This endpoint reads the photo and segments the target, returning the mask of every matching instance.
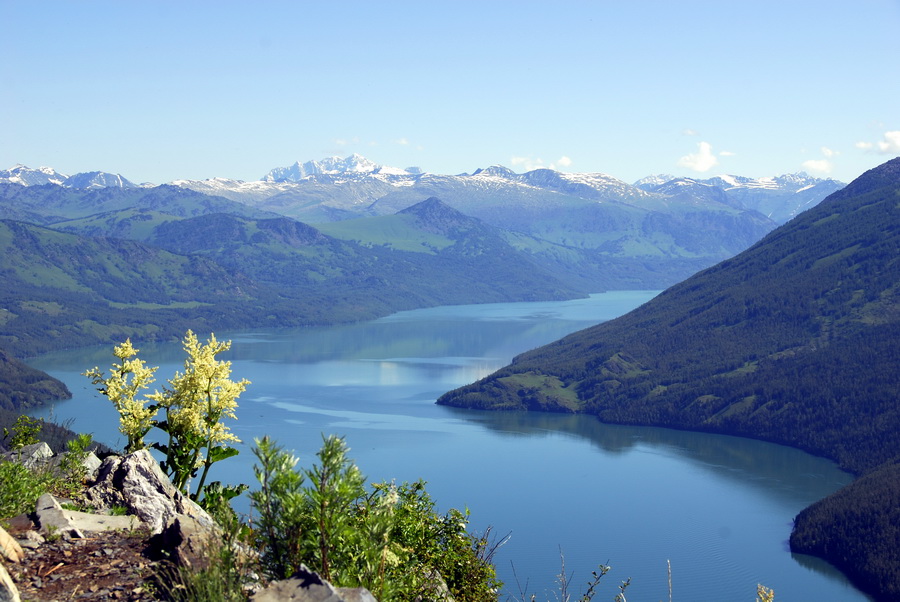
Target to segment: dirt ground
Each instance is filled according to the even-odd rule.
[[[43,543],[37,549],[25,549],[25,557],[21,563],[6,563],[7,569],[18,587],[22,601],[116,600],[131,601],[146,601],[157,600],[156,589],[150,578],[160,566],[145,555],[147,532],[105,532],[89,533],[85,539],[61,539]]]

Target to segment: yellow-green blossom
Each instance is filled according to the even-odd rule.
[[[183,341],[183,347],[187,355],[183,372],[177,372],[162,392],[148,396],[167,412],[163,428],[169,435],[169,442],[165,447],[167,455],[166,468],[173,473],[173,482],[185,492],[192,473],[202,466],[201,488],[209,467],[215,461],[215,454],[230,449],[224,444],[241,442],[222,421],[226,418],[236,419],[237,399],[251,381],[245,379],[236,382],[231,379],[231,362],[216,359],[217,355],[230,349],[231,342],[220,342],[212,334],[206,344],[201,344],[194,333],[189,330]]]
[[[154,382],[153,374],[159,367],[147,367],[143,360],[135,357],[139,351],[133,347],[129,338],[124,343],[115,347],[113,353],[122,363],[113,363],[109,377],[105,377],[97,366],[84,373],[113,404],[120,415],[120,432],[128,438],[127,451],[132,451],[146,447],[143,438],[153,425],[153,420],[156,410],[146,405],[149,398],[138,399],[138,394]]]

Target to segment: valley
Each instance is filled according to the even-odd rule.
[[[583,413],[610,423],[651,425],[741,435],[791,445],[834,460],[865,479],[801,515],[791,545],[830,559],[865,589],[892,592],[888,555],[894,532],[873,533],[869,523],[823,544],[822,537],[856,499],[877,490],[877,507],[890,514],[897,505],[888,472],[899,456],[894,395],[897,265],[893,199],[898,188],[895,160],[847,185],[798,175],[756,180],[731,176],[701,180],[646,178],[632,186],[602,174],[566,174],[545,169],[519,174],[497,166],[458,176],[440,176],[383,168],[353,156],[274,170],[260,182],[208,181],[139,186],[109,174],[61,178],[45,169],[0,171],[0,203],[4,317],[0,345],[9,357],[2,376],[10,410],[66,395],[64,389],[39,373],[28,375],[19,360],[52,350],[123,341],[169,341],[187,330],[231,331],[353,323],[414,308],[481,303],[577,299],[602,290],[668,289],[655,300],[627,315],[516,357],[510,367],[441,397],[438,403],[468,408]],[[863,536],[881,560],[860,567],[833,550],[853,549]]]

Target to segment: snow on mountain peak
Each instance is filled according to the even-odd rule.
[[[0,171],[0,182],[6,182],[20,184],[26,186],[32,186],[48,184],[54,184],[61,185],[68,177],[67,175],[60,173],[49,167],[42,166],[36,169],[29,168],[28,166],[21,164],[17,164],[6,170]]]
[[[491,176],[503,178],[514,178],[518,175],[513,170],[501,165],[493,165],[486,168],[479,168],[472,173],[472,176]]]
[[[298,161],[291,166],[273,169],[261,180],[267,182],[298,182],[312,176],[327,175],[379,174],[405,176],[414,174],[407,170],[399,168],[381,166],[362,156],[355,153],[345,158],[333,156],[316,161],[308,161],[302,164]]]

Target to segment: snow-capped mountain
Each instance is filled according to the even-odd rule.
[[[682,195],[690,188],[704,196],[708,195],[701,187],[711,187],[725,194],[728,203],[734,206],[760,212],[779,224],[784,223],[799,213],[813,206],[830,194],[844,187],[845,184],[836,180],[816,178],[804,172],[770,177],[754,178],[732,175],[720,175],[705,179],[681,178],[665,175],[649,176],[635,182],[635,186],[649,192],[671,195],[677,190]]]
[[[503,227],[526,220],[527,214],[516,215],[516,207],[569,208],[584,203],[619,203],[644,210],[670,212],[679,207],[683,210],[720,207],[759,212],[779,225],[844,186],[836,180],[814,178],[803,172],[763,178],[721,175],[706,179],[682,178],[669,175],[650,175],[631,185],[605,173],[568,173],[547,169],[539,169],[520,174],[504,166],[496,165],[457,175],[424,174],[419,168],[399,168],[380,165],[358,154],[345,157],[330,157],[272,169],[260,180],[249,182],[225,178],[201,180],[176,180],[171,184],[206,194],[218,196],[313,223],[393,213],[434,195],[456,209]],[[30,186],[52,184],[73,188],[132,187],[136,185],[121,176],[97,171],[68,176],[48,167],[30,169],[22,164],[0,172],[0,181]]]
[[[53,184],[69,188],[77,188],[81,189],[114,187],[121,188],[134,188],[138,186],[118,174],[113,174],[97,171],[80,173],[68,176],[48,167],[41,167],[33,169],[21,164],[18,164],[7,170],[0,170],[0,183],[9,183],[27,186],[37,186],[49,184]]]
[[[312,176],[325,175],[339,176],[364,174],[371,175],[405,176],[416,175],[422,172],[416,168],[403,169],[381,166],[358,154],[353,154],[347,158],[333,157],[323,159],[319,161],[308,161],[302,164],[298,161],[291,166],[273,169],[261,180],[265,182],[299,182]]]
[[[6,170],[0,170],[0,182],[14,183],[26,186],[35,186],[49,184],[54,184],[61,185],[69,177],[60,173],[49,167],[41,167],[33,169],[21,164],[18,164]]]
[[[119,188],[135,188],[139,187],[122,176],[118,174],[112,174],[104,172],[95,171],[93,172],[84,172],[68,177],[62,184],[63,187],[84,189],[95,188],[106,188],[110,187]]]
[[[247,182],[233,179],[179,180],[147,191],[178,206],[184,196],[209,195],[190,202],[202,212],[279,214],[327,230],[328,223],[368,217],[392,216],[429,198],[436,198],[449,208],[503,230],[515,248],[534,253],[591,287],[600,282],[630,283],[632,287],[668,285],[748,247],[788,218],[823,199],[843,184],[799,174],[757,179],[723,175],[705,180],[652,175],[632,185],[605,173],[566,173],[544,168],[520,173],[499,165],[451,176],[379,165],[358,154],[346,158],[332,157],[273,169],[261,180]],[[68,177],[49,168],[34,169],[18,166],[0,174],[0,181],[31,185],[51,183],[81,189],[106,186],[135,186],[120,176],[95,172]],[[128,204],[131,193],[85,199],[76,217],[86,217],[92,209],[109,211],[111,203]],[[8,206],[19,211],[19,219],[29,219],[12,201]],[[153,208],[156,201],[144,199],[139,206]],[[365,229],[366,224],[352,223],[344,226]]]

